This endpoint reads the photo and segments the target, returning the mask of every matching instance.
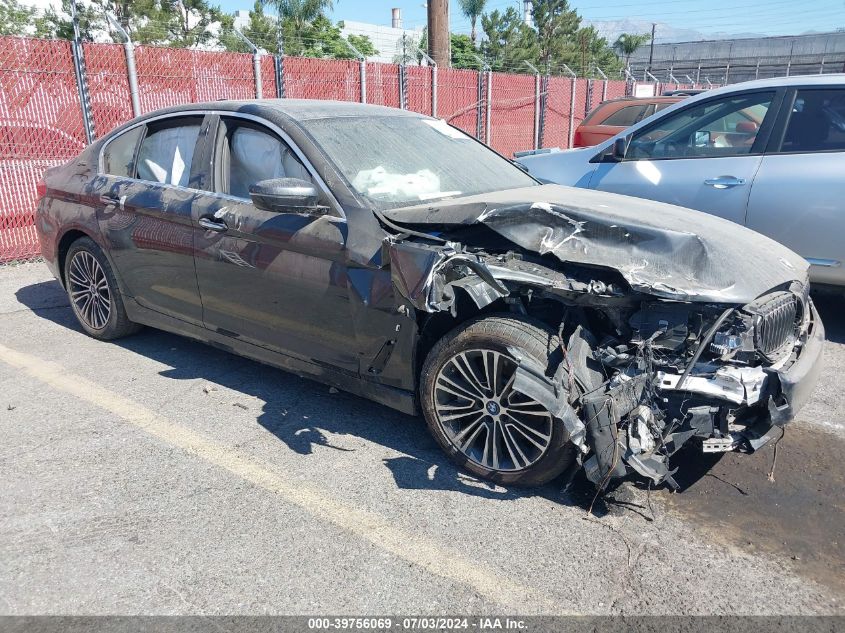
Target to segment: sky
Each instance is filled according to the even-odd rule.
[[[665,23],[679,29],[691,29],[707,33],[756,33],[768,35],[784,35],[797,34],[812,30],[829,31],[845,27],[845,0],[727,0],[640,0],[570,0],[570,5],[577,9],[584,18],[592,20],[622,20],[629,19]],[[350,20],[390,25],[392,7],[402,8],[403,26],[410,29],[426,23],[426,11],[423,0],[336,0],[331,16],[335,20]],[[457,0],[450,0],[452,31],[468,33],[470,28],[468,19],[461,15]],[[488,0],[486,11],[503,10],[510,6],[522,12],[522,0]],[[230,12],[239,9],[250,9],[254,0],[219,0],[223,9]],[[656,40],[660,39],[659,29]]]

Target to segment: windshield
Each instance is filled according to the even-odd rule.
[[[538,184],[535,180],[507,160],[441,120],[404,116],[374,116],[370,117],[344,117],[308,120],[300,122],[322,147],[353,188],[380,210],[395,208],[443,198],[478,194]]]

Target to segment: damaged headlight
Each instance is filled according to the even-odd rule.
[[[802,295],[792,291],[779,291],[764,296],[738,310],[728,326],[715,334],[710,346],[710,352],[724,361],[729,360],[750,365],[759,360],[767,364],[773,363],[791,351],[800,336],[806,310]]]

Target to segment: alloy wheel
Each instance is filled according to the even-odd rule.
[[[94,330],[102,330],[108,324],[111,313],[111,296],[107,278],[104,270],[95,257],[89,251],[81,250],[73,255],[68,270],[69,294],[77,315],[87,326]]]
[[[435,410],[439,427],[452,444],[469,459],[485,468],[500,471],[515,471],[524,470],[539,460],[550,447],[552,435],[552,417],[542,404],[513,389],[518,364],[507,355],[491,349],[472,349],[457,353],[448,360],[439,371],[435,383]]]

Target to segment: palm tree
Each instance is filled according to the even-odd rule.
[[[287,22],[292,26],[295,33],[301,34],[303,28],[326,11],[333,8],[333,0],[261,0],[262,4],[275,8],[278,18],[278,31],[279,45],[281,46],[283,20]]]
[[[477,37],[477,31],[476,29],[477,21],[483,12],[487,0],[459,0],[462,13],[471,20],[471,39],[473,46],[475,46]]]
[[[625,58],[625,67],[629,67],[630,58],[637,49],[644,44],[650,41],[652,35],[648,34],[634,34],[622,33],[613,44],[613,48],[617,53]]]

